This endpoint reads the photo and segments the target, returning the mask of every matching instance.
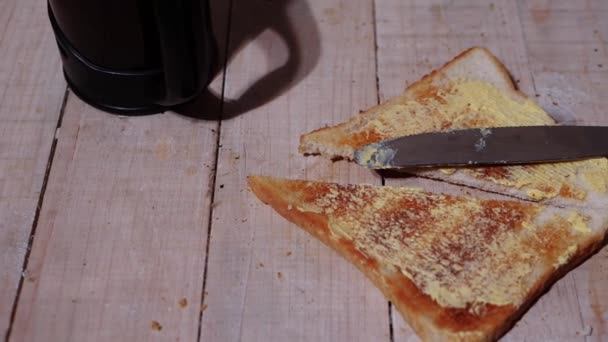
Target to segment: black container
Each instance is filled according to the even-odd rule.
[[[187,102],[200,93],[209,83],[215,48],[211,31],[208,0],[48,0],[48,11],[62,57],[65,76],[73,92],[88,103],[109,112],[129,115],[148,114],[161,112],[173,106]]]

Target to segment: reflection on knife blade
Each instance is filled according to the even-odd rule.
[[[415,167],[459,166],[474,165],[499,165],[563,161],[608,156],[608,127],[588,126],[532,126],[528,127],[503,127],[467,129],[411,135],[370,144],[355,151],[355,162],[368,168],[377,169]]]

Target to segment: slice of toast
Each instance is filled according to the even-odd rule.
[[[605,239],[608,222],[606,213],[585,209],[566,209],[519,201],[485,200],[430,193],[421,190],[364,185],[345,185],[254,176],[250,176],[247,181],[254,194],[288,220],[299,226],[335,250],[366,274],[395,306],[420,337],[427,341],[491,341],[501,336],[544,290],[571,268],[598,249]]]
[[[447,64],[408,87],[403,94],[333,127],[323,128],[301,136],[299,151],[305,154],[320,154],[329,158],[341,158],[352,159],[354,150],[367,144],[399,136],[443,130],[503,126],[554,125],[554,121],[548,114],[516,89],[504,66],[487,49],[473,48],[466,51]],[[407,170],[420,175],[535,201],[541,201],[564,206],[583,206],[606,207],[608,203],[608,159],[601,158],[576,162],[500,167],[468,168],[436,170]]]

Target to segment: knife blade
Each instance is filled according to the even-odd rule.
[[[596,126],[530,126],[526,127],[498,127],[456,130],[411,135],[369,144],[355,151],[354,159],[358,164],[371,169],[381,169],[423,167],[439,167],[489,165],[504,165],[564,161],[608,156],[608,127]]]

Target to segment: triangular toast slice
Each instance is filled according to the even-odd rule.
[[[354,150],[370,143],[405,135],[454,129],[508,126],[554,125],[554,120],[541,108],[516,89],[504,66],[487,49],[473,48],[466,51],[447,64],[408,87],[404,93],[341,124],[317,130],[302,136],[299,149],[303,154],[320,154],[327,157],[352,159]],[[558,205],[608,207],[608,159],[601,158],[577,162],[501,167],[467,168],[443,170],[407,170],[416,174],[526,199],[549,202]]]
[[[394,305],[422,339],[429,341],[490,341],[502,335],[542,292],[568,270],[602,246],[607,226],[606,217],[589,210],[565,209],[520,201],[486,200],[431,193],[411,188],[396,188],[366,185],[346,185],[255,176],[249,176],[248,181],[250,188],[260,200],[274,208],[279,214],[302,228],[335,250],[366,274]]]

